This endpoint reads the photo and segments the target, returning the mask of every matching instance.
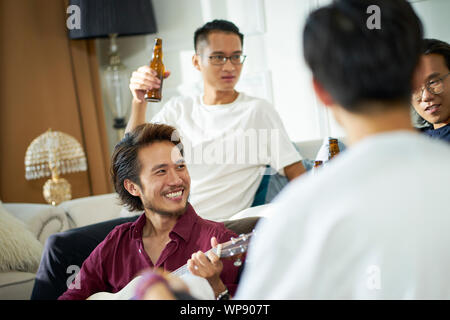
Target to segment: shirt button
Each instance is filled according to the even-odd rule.
[[[141,253],[141,249],[139,249],[139,253]]]

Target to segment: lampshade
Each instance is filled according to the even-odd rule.
[[[108,37],[109,34],[118,34],[118,36],[148,34],[157,32],[155,17],[151,0],[70,0],[70,5],[76,5],[80,8],[81,18],[81,22],[80,29],[69,30],[69,39],[77,39]]]
[[[71,198],[71,188],[67,180],[59,177],[59,175],[69,173],[83,171],[87,170],[86,158],[82,148],[76,139],[67,134],[49,129],[48,131],[34,139],[26,150],[25,159],[25,176],[27,180],[36,179],[48,176],[53,176],[45,184],[43,190],[44,197],[48,203],[55,205]]]

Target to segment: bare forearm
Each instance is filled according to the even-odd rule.
[[[216,278],[208,279],[207,279],[213,290],[216,297],[226,289],[227,289],[226,287],[220,278],[221,277],[214,277]]]
[[[146,119],[145,120],[146,113],[147,103],[144,99],[142,102],[139,102],[134,99],[133,98],[132,104],[132,108],[130,118],[127,125],[125,132],[125,133],[129,132],[133,130],[138,126],[145,123]]]
[[[306,170],[301,161],[299,161],[284,168],[284,171],[287,178],[290,181],[294,179],[302,174],[306,172]]]

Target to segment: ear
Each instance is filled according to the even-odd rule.
[[[199,63],[200,56],[198,54],[194,54],[192,58],[192,61],[193,65],[196,69],[200,71],[200,61]]]
[[[137,184],[136,184],[130,180],[129,179],[125,179],[123,183],[124,185],[124,187],[131,195],[136,196],[140,196],[141,194],[140,189]]]
[[[331,96],[322,86],[314,77],[313,79],[313,88],[317,96],[322,103],[323,104],[328,107],[334,105],[335,103],[332,97]]]

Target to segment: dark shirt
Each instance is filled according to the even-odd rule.
[[[211,237],[215,236],[220,244],[229,240],[237,234],[225,228],[224,224],[203,219],[196,214],[190,203],[185,213],[180,217],[169,235],[171,241],[166,245],[155,264],[151,261],[144,248],[142,234],[146,219],[145,212],[136,221],[123,224],[116,227],[94,250],[83,264],[79,274],[79,288],[68,289],[59,299],[63,300],[68,299],[80,300],[85,299],[97,292],[105,292],[116,293],[123,288],[144,269],[153,268],[162,268],[169,271],[173,271],[187,263],[193,253],[199,250],[205,252],[211,249]],[[238,277],[238,268],[234,266],[232,260],[223,260],[223,270],[221,274],[221,279],[232,295],[236,292]],[[76,280],[72,283],[76,285]]]
[[[449,142],[450,142],[450,124],[448,124],[440,128],[436,129],[435,129],[431,126],[425,127],[420,129],[423,133],[433,138],[443,140]]]

